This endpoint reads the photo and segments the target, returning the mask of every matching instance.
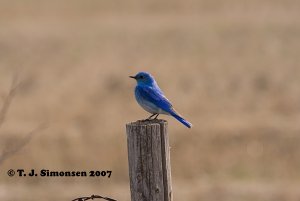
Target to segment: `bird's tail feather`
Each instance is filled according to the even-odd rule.
[[[173,109],[170,113],[170,114],[180,122],[186,126],[186,127],[191,128],[192,126],[193,125],[182,117]]]

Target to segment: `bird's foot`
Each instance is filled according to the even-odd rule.
[[[139,120],[137,121],[141,122],[145,122],[155,120],[157,120],[157,117],[160,115],[156,113],[154,114],[153,114],[149,117],[147,119]],[[154,118],[152,118],[153,116]],[[156,117],[154,117],[154,116],[155,116]]]
[[[151,119],[147,119],[149,118],[146,119],[138,120],[138,122],[144,122],[151,121]]]

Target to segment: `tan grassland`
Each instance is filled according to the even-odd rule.
[[[47,127],[35,134],[25,146],[0,164],[0,201],[71,200],[80,196],[95,194],[111,197],[121,201],[130,201],[125,124],[149,116],[135,102],[133,94],[134,81],[127,77],[143,70],[151,72],[176,109],[195,125],[190,131],[171,117],[159,116],[169,121],[174,201],[300,201],[300,1],[296,0],[213,0],[159,1],[69,0],[65,1],[25,0],[0,0],[0,107],[3,103],[15,73],[21,83],[8,111],[4,124],[0,127],[0,153],[18,146],[25,135],[46,121]],[[112,178],[31,178],[7,177],[6,170],[18,168],[60,170],[112,170]]]

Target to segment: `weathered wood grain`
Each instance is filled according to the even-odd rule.
[[[126,126],[128,149],[129,170],[131,194],[131,201],[172,201],[171,171],[170,162],[170,155],[169,142],[167,130],[167,122],[164,120],[153,120],[149,121],[139,121],[127,124]]]

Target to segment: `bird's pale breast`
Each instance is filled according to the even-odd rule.
[[[170,114],[166,112],[165,111],[158,107],[153,103],[147,100],[141,95],[139,90],[138,87],[135,90],[135,97],[138,103],[143,109],[152,114],[158,113],[159,114]]]

